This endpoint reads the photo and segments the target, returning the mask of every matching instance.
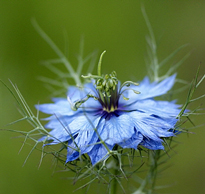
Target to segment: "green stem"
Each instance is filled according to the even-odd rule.
[[[142,193],[151,194],[154,192],[154,189],[156,181],[158,170],[158,162],[160,158],[161,150],[149,150],[149,164],[150,168],[146,176],[146,177],[143,181],[140,186],[134,194],[144,194]]]
[[[110,194],[116,194],[117,192],[117,181],[116,177],[118,173],[118,171],[119,161],[116,159],[114,159],[115,164],[114,167],[114,172],[113,173],[114,177],[111,183],[111,187]]]
[[[111,184],[111,194],[116,194],[117,192],[117,180],[114,178]]]
[[[158,150],[154,151],[150,151],[149,158],[150,156],[150,171],[147,178],[148,178],[149,184],[150,184],[151,194],[154,190],[155,184],[156,183],[156,179],[158,171],[158,161],[160,157],[161,150]]]

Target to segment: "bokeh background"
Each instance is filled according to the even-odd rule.
[[[71,62],[76,63],[76,56],[79,48],[80,38],[84,36],[85,46],[85,55],[97,49],[100,53],[104,50],[108,50],[103,60],[103,72],[109,72],[116,69],[119,78],[123,81],[133,78],[140,80],[145,76],[147,72],[144,59],[146,51],[145,35],[149,34],[141,12],[141,7],[143,3],[153,28],[156,38],[159,43],[158,54],[160,61],[181,45],[189,43],[187,47],[180,52],[170,64],[182,58],[186,53],[191,51],[191,55],[178,70],[178,77],[189,81],[193,79],[200,63],[201,65],[200,74],[204,75],[205,69],[205,0],[158,1],[118,0],[107,1],[79,0],[54,0],[36,1],[26,0],[17,1],[13,0],[0,0],[0,79],[9,84],[8,78],[16,84],[31,107],[35,111],[33,104],[50,102],[49,93],[41,82],[37,79],[39,75],[45,76],[50,75],[47,69],[40,65],[40,61],[55,58],[55,54],[34,29],[31,23],[31,18],[35,18],[39,24],[63,51],[65,42],[64,35],[66,30],[69,43],[69,57]],[[62,173],[53,173],[52,158],[46,157],[38,170],[40,152],[35,151],[22,168],[24,161],[30,150],[30,146],[25,146],[23,150],[18,154],[23,139],[15,138],[17,134],[4,131],[0,131],[0,193],[4,194],[11,193],[32,194],[47,193],[52,194],[59,193],[63,194],[71,192],[78,187],[73,186],[71,181],[66,179],[72,174]],[[175,149],[175,153],[168,162],[173,165],[164,173],[162,179],[164,184],[173,184],[170,188],[162,189],[160,193],[199,194],[205,193],[205,129],[203,126],[192,130],[195,134],[183,134],[176,138],[180,143]],[[20,117],[13,98],[1,83],[0,88],[0,128],[4,128],[6,124]],[[197,124],[201,124],[205,121],[203,116],[193,117],[193,121]],[[196,97],[204,93],[205,83],[202,83],[195,95]],[[180,104],[185,102],[187,90],[178,96]],[[89,192],[98,193],[96,189],[99,185],[97,182]],[[29,126],[23,123],[17,127],[23,129]],[[201,105],[203,99],[191,107]],[[82,193],[85,191],[78,191],[75,193]]]

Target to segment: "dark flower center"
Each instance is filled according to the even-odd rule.
[[[110,75],[106,74],[105,76],[98,79],[96,79],[95,83],[98,94],[98,99],[102,106],[104,111],[109,112],[107,113],[114,112],[118,107],[118,81],[116,77],[116,72],[112,72]]]
[[[100,59],[98,65],[98,75],[94,75],[82,76],[82,78],[95,80],[95,84],[97,93],[97,96],[96,96],[89,94],[85,98],[78,101],[73,104],[70,105],[73,110],[77,110],[81,105],[82,104],[90,98],[93,98],[101,103],[103,110],[106,114],[112,113],[114,113],[109,115],[114,115],[118,108],[118,102],[121,94],[124,100],[129,100],[129,98],[128,98],[123,95],[124,91],[128,90],[132,90],[134,93],[139,94],[140,92],[133,89],[127,88],[131,85],[138,85],[140,84],[130,81],[128,81],[124,82],[118,89],[119,85],[118,80],[116,76],[116,72],[114,71],[110,74],[101,75],[101,64],[102,58],[105,52],[105,51],[101,54]]]

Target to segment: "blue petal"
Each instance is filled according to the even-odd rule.
[[[74,121],[70,123],[69,127],[72,132],[75,130],[77,133],[76,137],[72,139],[72,141],[70,144],[71,148],[68,147],[68,153],[67,158],[69,162],[72,158],[78,157],[77,156],[77,155],[86,153],[90,151],[95,145],[98,139],[99,138],[94,129],[95,128],[100,131],[102,130],[102,124],[100,129],[98,126],[100,119],[100,117],[95,115],[96,116],[89,114],[87,118],[85,115],[77,117]],[[77,154],[76,152],[80,152],[79,151],[81,152]],[[75,150],[77,149],[78,151]]]
[[[36,105],[35,107],[42,112],[46,113],[47,114],[67,115],[71,115],[76,113],[70,108],[70,105],[68,101],[66,100],[68,99],[63,99],[65,100],[60,100],[55,103],[56,104],[50,104],[52,103],[48,104]]]
[[[96,90],[93,85],[93,83],[87,83],[89,84],[85,84],[83,88],[76,87],[72,86],[70,87],[68,92],[67,95],[72,103],[74,103],[81,100],[86,98],[88,94],[92,94],[93,96],[97,96],[96,91]],[[90,108],[93,109],[97,109],[101,108],[101,103],[100,105],[99,101],[92,99],[94,98],[90,98],[80,106],[83,108],[87,108],[86,109]]]
[[[146,148],[153,150],[157,150],[162,149],[163,151],[164,147],[164,145],[163,147],[162,142],[158,141],[155,141],[151,139],[148,139],[144,138],[142,142],[139,144]]]
[[[88,93],[94,95],[96,94],[96,90],[94,86],[93,87],[93,83],[88,83],[83,86],[85,87],[82,87],[70,86],[68,90],[67,95],[74,101],[76,101],[80,99],[85,97]]]
[[[60,97],[55,97],[57,98],[52,98],[52,100],[55,104],[56,103],[59,101],[63,101],[61,100],[66,101],[64,100],[68,101],[64,98]]]
[[[70,124],[76,117],[75,115],[73,116],[61,116],[57,117],[59,116],[52,117],[54,118],[50,120],[50,121],[44,126],[49,129],[53,129],[58,128],[62,126],[67,127],[69,123]]]
[[[158,118],[154,116],[151,116],[147,114],[135,111],[132,112],[128,113],[127,113],[134,124],[134,126],[138,132],[139,132],[145,137],[148,139],[151,139],[155,141],[160,141],[162,140],[158,137],[167,137],[175,135],[173,133],[168,131],[170,129],[174,127],[174,125],[168,122],[167,122],[161,118]]]
[[[65,142],[69,140],[74,137],[77,133],[78,132],[72,133],[71,132],[66,126],[58,126],[60,127],[53,129],[51,132],[50,131],[48,136],[45,136],[38,140],[40,141],[44,141],[46,139],[48,141],[52,140],[52,142],[45,145],[51,145],[60,143]]]
[[[103,144],[96,144],[90,152],[88,152],[88,154],[90,158],[93,165],[102,160],[105,160],[109,155],[108,156],[108,151]],[[107,145],[108,149],[111,150],[112,150],[113,146]]]
[[[95,128],[97,127],[99,122],[101,118],[100,116],[93,114],[86,114],[86,112],[84,116],[84,114],[80,115],[77,115],[73,121],[68,125],[70,126],[68,126],[71,131],[77,131],[75,130],[85,131],[83,130],[88,131],[86,130],[94,131],[94,127]]]
[[[134,126],[131,119],[130,121],[130,119],[129,115],[125,114],[123,114],[117,117],[113,115],[109,120],[104,120],[105,123],[101,133],[100,132],[100,136],[104,142],[105,141],[108,144],[113,146],[114,145],[125,141],[130,138],[131,138],[134,133]],[[103,122],[102,120],[101,123]]]
[[[175,81],[176,75],[176,74],[173,75],[165,79],[159,83],[158,82],[154,82],[149,85],[148,83],[147,85],[147,81],[140,83],[138,89],[141,93],[140,95],[139,93],[139,98],[142,99],[152,98],[158,96],[162,95],[166,93],[173,87]]]
[[[72,161],[78,158],[80,154],[79,151],[81,151],[77,149],[75,145],[75,144],[72,139],[70,141],[69,139],[67,150],[67,156],[66,163],[70,161]]]
[[[127,91],[123,93],[125,97],[129,98],[129,101],[126,103],[129,104],[135,102],[139,100],[151,98],[159,96],[164,94],[171,89],[174,84],[175,80],[176,74],[173,75],[165,79],[159,83],[157,82],[150,83],[148,78],[146,76],[144,79],[140,84],[139,86],[130,86],[130,88],[136,90],[140,92],[140,94],[136,94],[131,90],[127,90]],[[124,100],[121,96],[119,103],[121,104],[125,104]]]
[[[170,102],[166,101],[156,101],[152,99],[145,99],[147,100],[142,100],[138,101],[130,106],[125,108],[125,109],[130,110],[128,109],[135,110],[136,110],[147,113],[151,115],[151,114],[156,115],[162,117],[177,117],[180,111],[179,107],[181,106],[176,104],[175,105],[175,101]]]
[[[142,142],[143,138],[143,136],[140,132],[136,132],[131,138],[126,141],[123,142],[119,144],[122,148],[130,148],[137,149],[138,145]]]
[[[49,141],[52,140],[52,143],[46,144],[48,145],[55,144],[67,141],[75,134],[76,134],[77,131],[70,131],[69,127],[68,129],[68,124],[69,124],[75,119],[75,115],[73,116],[60,116],[54,115],[48,118],[51,120],[45,125],[45,128],[52,129],[49,133],[49,135],[45,136],[38,140],[39,141],[44,141],[45,139]]]

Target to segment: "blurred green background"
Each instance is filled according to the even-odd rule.
[[[66,30],[69,42],[70,59],[75,65],[81,36],[85,39],[85,55],[96,49],[101,53],[104,50],[108,50],[103,60],[103,72],[117,71],[119,79],[123,81],[134,78],[141,80],[146,74],[146,69],[144,58],[146,51],[145,35],[149,34],[141,12],[141,4],[145,7],[159,44],[158,56],[161,60],[180,46],[186,43],[191,43],[184,50],[180,52],[170,64],[182,58],[187,52],[191,51],[191,55],[178,70],[178,77],[189,81],[193,78],[200,63],[201,67],[200,74],[205,72],[205,0],[158,1],[118,0],[105,1],[83,0],[52,0],[36,1],[26,0],[17,1],[13,0],[0,0],[0,79],[9,84],[8,78],[17,85],[30,106],[35,110],[33,105],[39,103],[50,102],[49,92],[37,78],[41,75],[46,76],[51,74],[40,63],[40,61],[55,58],[55,54],[34,29],[31,23],[31,18],[35,17],[39,24],[61,49],[64,49],[64,34]],[[52,158],[45,158],[39,170],[38,165],[40,153],[35,150],[23,168],[22,166],[31,147],[25,146],[20,155],[18,152],[22,143],[22,139],[16,138],[16,134],[4,131],[0,131],[0,193],[4,194],[11,193],[32,194],[47,193],[51,194],[60,193],[69,193],[77,188],[71,181],[65,178],[72,174],[62,173],[53,173]],[[161,178],[163,184],[174,184],[170,188],[162,189],[160,193],[199,194],[205,193],[205,131],[203,126],[192,130],[196,134],[190,135],[183,134],[176,138],[180,143],[175,150],[176,154],[168,162],[172,165]],[[4,128],[6,124],[20,117],[15,105],[15,101],[4,86],[0,84],[0,128]],[[203,116],[193,117],[193,121],[198,125],[204,122]],[[205,93],[205,82],[199,88],[195,96]],[[186,91],[178,97],[181,104],[185,101]],[[98,193],[95,189],[100,185],[96,183],[89,192]],[[29,125],[22,123],[17,129],[23,129]],[[85,191],[78,191],[75,193],[82,193]],[[202,99],[198,104],[203,103]]]

